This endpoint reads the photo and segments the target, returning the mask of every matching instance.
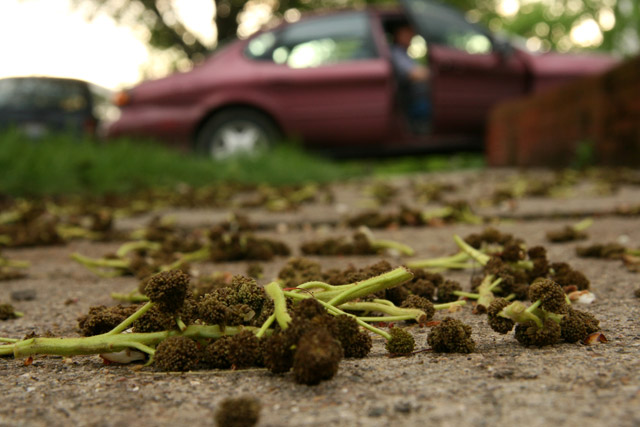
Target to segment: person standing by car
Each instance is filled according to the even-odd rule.
[[[392,32],[393,43],[391,47],[391,57],[395,72],[398,78],[398,87],[400,103],[407,117],[411,128],[414,132],[423,133],[427,132],[429,118],[431,111],[429,99],[429,80],[430,76],[429,69],[425,66],[416,62],[407,52],[415,35],[413,28],[407,22],[397,26]]]

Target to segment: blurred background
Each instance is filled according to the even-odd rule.
[[[0,35],[4,41],[0,48],[0,78],[20,76],[44,76],[75,79],[63,82],[65,98],[50,97],[56,102],[63,101],[65,112],[76,111],[86,114],[77,121],[92,137],[100,123],[107,123],[119,117],[118,108],[112,103],[115,95],[142,82],[193,69],[230,39],[246,39],[259,30],[273,28],[283,22],[294,23],[309,11],[399,5],[398,1],[329,0],[324,1],[294,0],[1,0],[0,5]],[[212,160],[180,153],[180,162],[175,161],[179,153],[139,140],[108,144],[79,144],[67,135],[50,135],[51,144],[24,144],[25,136],[41,137],[44,129],[31,117],[20,132],[11,131],[0,136],[0,166],[5,172],[0,180],[0,194],[29,195],[86,192],[100,193],[129,191],[144,187],[182,183],[196,186],[218,181],[290,183],[321,182],[348,177],[390,172],[396,173],[476,167],[486,165],[483,155],[461,153],[442,156],[414,156],[393,160],[340,164],[310,156],[292,146],[280,147],[268,156],[218,161],[213,169]],[[622,62],[638,56],[640,49],[640,3],[635,0],[444,0],[446,4],[457,8],[469,22],[479,24],[517,48],[535,55],[549,52],[605,54]],[[603,104],[600,92],[565,109],[575,116],[576,134],[557,136],[570,142],[560,165],[593,163],[600,149],[599,134],[614,134],[608,130],[584,130],[586,125],[598,122],[580,109]],[[614,113],[623,118],[614,125],[620,136],[614,144],[639,141],[637,95],[630,96],[638,86],[637,59],[615,76],[617,96],[625,102]],[[54,91],[47,88],[48,82],[39,82],[18,93],[14,86],[0,84],[0,107],[20,99],[28,104],[32,93]],[[517,152],[498,149],[489,164],[518,165]],[[425,45],[417,37],[413,50],[416,57],[425,55]],[[552,99],[532,105],[543,114],[556,100]],[[578,88],[571,94],[557,95],[558,100],[592,92]],[[505,130],[501,135],[532,134],[516,128]],[[556,131],[568,123],[565,115],[560,124],[553,122],[550,128]],[[515,123],[519,121],[505,113],[501,123]],[[634,156],[620,151],[618,158],[629,159]],[[525,110],[507,105],[507,113]],[[8,113],[0,111],[0,126]],[[533,158],[526,149],[521,158]],[[597,83],[598,88],[614,86]],[[550,138],[542,132],[540,138]]]
[[[202,59],[221,41],[234,36],[246,38],[263,27],[273,26],[284,20],[291,22],[298,20],[302,13],[314,9],[323,9],[393,2],[350,0],[320,1],[254,0],[250,1],[222,0],[3,0],[0,4],[0,35],[3,41],[0,77],[19,75],[42,75],[71,77],[85,80],[110,90],[128,87],[144,79],[161,77],[175,70],[187,70]],[[632,0],[448,0],[448,3],[465,11],[468,21],[482,23],[495,33],[503,33],[531,51],[561,51],[598,50],[612,52],[622,56],[635,54],[640,48],[640,3]]]

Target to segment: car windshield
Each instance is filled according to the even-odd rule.
[[[37,78],[18,78],[14,79],[0,79],[0,108],[16,110],[39,110],[50,109],[71,112],[87,109],[89,105],[85,88],[81,82],[70,80],[61,80]]]

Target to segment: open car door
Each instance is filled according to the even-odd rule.
[[[431,73],[433,124],[434,132],[442,134],[477,134],[483,131],[490,108],[500,101],[504,99],[524,94],[526,89],[526,70],[525,63],[510,46],[496,41],[486,30],[468,22],[460,12],[432,0],[401,0],[410,21],[418,34],[424,38],[427,44],[429,65]]]
[[[275,38],[273,44],[261,59],[260,70],[265,92],[283,105],[282,109],[287,111],[286,123],[290,129],[295,129],[306,143],[325,146],[330,143],[336,145],[381,143],[388,134],[392,107],[392,83],[391,68],[387,61],[378,54],[371,32],[370,16],[364,12],[353,12],[314,17],[286,26]]]

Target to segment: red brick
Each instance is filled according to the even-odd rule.
[[[574,159],[576,148],[581,142],[594,142],[597,160],[604,165],[640,165],[640,73],[640,56],[627,62],[601,76],[586,78],[547,92],[525,99],[507,102],[495,108],[489,118],[486,149],[489,166],[568,166]]]

